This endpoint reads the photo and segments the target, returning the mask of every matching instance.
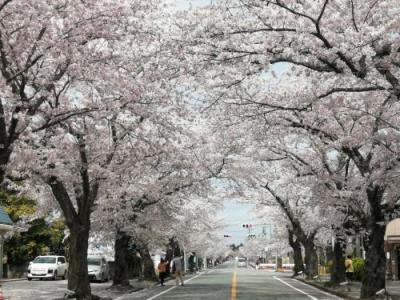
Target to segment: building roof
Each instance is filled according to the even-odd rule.
[[[0,205],[0,224],[13,225],[13,223],[9,216]]]
[[[400,218],[393,220],[387,224],[385,234],[385,240],[386,240],[391,237],[399,237],[400,235]]]

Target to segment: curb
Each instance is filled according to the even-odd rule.
[[[12,279],[0,279],[0,284],[3,284],[8,282],[21,281],[28,280],[25,278],[16,278]]]
[[[296,279],[296,280],[314,287],[334,295],[340,297],[344,299],[353,300],[360,300],[360,298],[356,298],[348,295],[346,293],[334,290],[320,285],[316,283],[310,282],[303,279],[297,278]]]

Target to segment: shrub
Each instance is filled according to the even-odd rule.
[[[353,263],[354,273],[354,280],[361,281],[363,277],[364,273],[364,267],[365,263],[364,259],[359,257],[356,257],[352,259]]]
[[[332,260],[328,260],[325,265],[327,273],[331,273],[331,267],[332,269],[333,262]]]

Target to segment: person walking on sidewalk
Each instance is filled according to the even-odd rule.
[[[172,272],[174,275],[176,280],[176,284],[177,286],[179,285],[179,281],[181,282],[181,286],[184,286],[183,275],[183,267],[182,258],[181,256],[177,256],[172,260],[171,264],[171,268]]]
[[[167,269],[168,261],[165,261],[162,257],[161,260],[157,267],[159,272],[159,277],[161,286],[164,286],[164,281],[166,277],[166,273]]]
[[[345,261],[345,269],[347,281],[351,282],[353,279],[353,277],[354,269],[351,255],[348,255]]]

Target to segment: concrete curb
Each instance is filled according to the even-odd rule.
[[[337,291],[327,287],[320,285],[320,284],[308,281],[305,280],[300,278],[296,278],[296,280],[314,287],[339,297],[350,300],[360,300],[360,298],[356,298],[348,295],[344,292]]]
[[[28,279],[24,278],[15,278],[13,279],[0,279],[0,284],[3,284],[8,282],[19,281],[23,281]]]

